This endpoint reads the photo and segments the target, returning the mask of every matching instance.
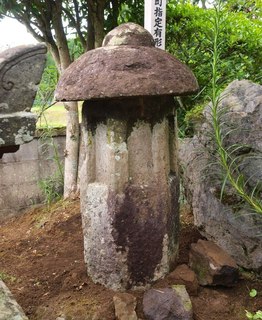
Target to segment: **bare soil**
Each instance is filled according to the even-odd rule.
[[[83,255],[83,244],[79,200],[59,202],[48,209],[46,207],[36,208],[25,213],[19,217],[0,225],[0,275],[10,289],[30,320],[54,320],[60,317],[70,320],[115,320],[113,300],[114,292],[94,283],[87,275]],[[254,311],[262,308],[262,283],[253,273],[244,273],[236,286],[232,288],[215,288],[201,287],[198,297],[191,297],[193,306],[195,320],[246,320],[245,310]],[[187,263],[190,244],[202,237],[192,223],[192,217],[188,211],[184,209],[181,214],[182,220],[180,242],[180,250],[178,264]],[[142,300],[143,292],[132,292],[137,298],[138,302],[137,311],[140,319],[145,319],[142,312]],[[164,278],[153,285],[159,288],[171,284]],[[258,291],[258,295],[254,298],[249,297],[249,292],[253,287]]]

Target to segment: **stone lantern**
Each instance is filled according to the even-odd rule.
[[[115,28],[105,37],[102,47],[85,53],[66,70],[58,84],[55,98],[59,101],[74,101],[83,100],[82,135],[83,144],[82,153],[83,161],[80,176],[80,192],[85,254],[88,273],[94,281],[116,290],[143,287],[167,274],[176,262],[178,247],[179,221],[179,183],[177,159],[177,131],[174,113],[174,97],[194,93],[198,88],[197,81],[190,70],[173,56],[160,49],[155,48],[151,34],[143,28],[133,23],[128,23]]]

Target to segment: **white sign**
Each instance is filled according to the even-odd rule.
[[[165,41],[166,19],[166,0],[145,0],[144,19],[144,27],[151,33],[153,37],[155,42],[155,46],[164,50],[165,48]]]

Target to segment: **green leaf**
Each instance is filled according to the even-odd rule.
[[[262,311],[260,310],[258,311],[257,311],[255,315],[253,317],[254,320],[261,320],[262,318]]]
[[[253,319],[253,314],[250,312],[246,310],[246,317],[251,320]]]
[[[257,290],[256,289],[252,289],[249,293],[249,296],[253,298],[257,296]]]

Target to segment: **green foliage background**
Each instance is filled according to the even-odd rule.
[[[167,9],[167,50],[189,66],[195,74],[198,80],[201,89],[206,88],[206,89],[199,98],[205,99],[206,94],[210,92],[211,84],[210,82],[211,78],[210,68],[212,56],[210,49],[211,45],[211,21],[215,13],[214,9],[209,9],[205,10],[189,3],[183,4],[181,2],[172,0],[168,2]],[[220,50],[222,53],[219,73],[220,83],[227,83],[235,79],[249,79],[257,83],[262,80],[261,66],[262,62],[262,21],[258,18],[249,18],[250,16],[244,12],[233,12],[229,11],[229,7],[225,5],[224,12],[226,16],[226,22],[223,26],[222,33],[223,42]]]
[[[207,9],[203,9],[188,2],[170,0],[167,6],[167,50],[190,67],[197,79],[200,87],[200,93],[194,97],[183,99],[183,104],[184,108],[180,108],[178,114],[178,120],[184,134],[189,135],[193,134],[193,126],[194,122],[201,118],[200,114],[211,93],[211,80],[212,76],[211,71],[212,52],[210,49],[212,46],[212,27],[211,22],[215,14],[214,8]],[[262,81],[262,73],[261,69],[262,61],[262,28],[261,9],[254,1],[250,1],[253,5],[249,7],[248,11],[243,10],[240,4],[241,1],[228,1],[224,7],[223,12],[226,22],[222,25],[221,36],[223,41],[220,45],[220,63],[218,67],[218,85],[225,86],[235,79],[247,79],[258,83]]]
[[[44,109],[47,105],[52,103],[54,92],[55,89],[58,81],[59,76],[58,71],[50,53],[47,54],[47,59],[45,68],[43,73],[41,82],[40,82],[36,97],[34,103],[34,107],[40,111],[42,111],[38,109]]]

